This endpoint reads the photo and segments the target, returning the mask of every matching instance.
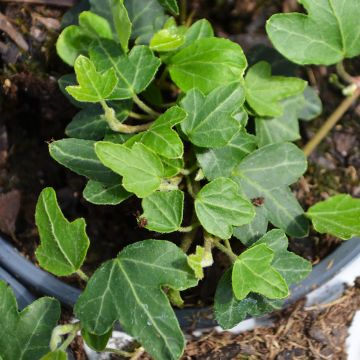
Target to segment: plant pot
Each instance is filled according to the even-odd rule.
[[[26,286],[38,295],[45,295],[55,297],[65,306],[72,307],[81,293],[81,290],[67,284],[55,277],[37,267],[18,252],[15,248],[2,238],[0,236],[0,264],[6,271],[17,279],[21,283]],[[291,288],[291,296],[286,300],[285,305],[286,306],[304,297],[315,289],[325,284],[340,272],[360,255],[360,238],[354,238],[343,243],[332,253],[315,266],[309,276],[303,282]],[[217,324],[213,317],[212,308],[209,307],[205,308],[192,308],[176,310],[176,313],[182,328],[208,328],[216,326]],[[30,302],[34,299],[29,297],[22,300]]]

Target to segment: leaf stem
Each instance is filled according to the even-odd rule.
[[[79,270],[78,269],[76,273],[83,281],[87,282],[89,281],[89,277],[80,269]]]
[[[128,134],[133,134],[145,131],[152,125],[152,121],[146,124],[138,125],[127,125],[120,122],[116,117],[115,111],[113,108],[109,107],[105,101],[100,101],[102,108],[103,106],[104,114],[104,118],[107,122],[112,131]]]
[[[154,118],[156,118],[161,115],[161,114],[156,111],[152,109],[146,104],[135,94],[133,96],[133,100],[138,107],[146,113],[150,115]]]
[[[66,351],[67,347],[69,346],[76,336],[77,332],[81,329],[81,325],[80,322],[77,322],[72,324],[60,325],[54,328],[51,336],[50,345],[50,350],[53,351],[57,350],[57,349]],[[67,335],[69,334],[68,338],[65,341],[61,344],[62,341],[62,336]],[[60,343],[61,345],[60,347],[59,348]]]
[[[181,0],[180,9],[180,20],[181,24],[185,24],[186,23],[187,11],[187,0]]]
[[[152,120],[153,118],[152,116],[144,114],[140,114],[135,112],[130,111],[132,112],[129,112],[129,117],[130,117],[137,120]]]
[[[201,225],[199,224],[201,223],[197,222],[189,226],[185,227],[181,227],[177,230],[180,232],[183,233],[188,233],[197,228]]]
[[[238,256],[233,252],[229,242],[229,249],[228,247],[221,244],[221,239],[210,234],[206,231],[204,231],[204,238],[210,240],[214,246],[224,253],[229,257],[232,262],[234,262],[237,260]]]
[[[343,101],[333,113],[325,122],[321,128],[317,132],[310,142],[307,143],[303,150],[306,156],[308,157],[328,134],[336,124],[360,96],[360,88],[357,88],[354,93],[350,96],[344,99]]]
[[[351,84],[354,82],[354,78],[346,71],[343,61],[341,61],[336,65],[336,69],[337,73],[342,80],[349,84]]]

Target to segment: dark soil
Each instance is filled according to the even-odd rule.
[[[133,198],[116,207],[103,207],[92,205],[84,201],[81,195],[86,180],[62,167],[49,157],[47,142],[64,137],[64,129],[76,111],[58,89],[56,78],[71,71],[56,56],[54,46],[59,30],[63,9],[41,6],[2,4],[0,10],[14,27],[10,34],[5,31],[0,34],[0,62],[3,72],[0,76],[1,86],[0,131],[0,232],[6,235],[23,254],[36,263],[34,253],[39,241],[34,221],[35,206],[40,191],[47,186],[53,186],[56,190],[61,208],[69,219],[84,217],[88,224],[87,231],[92,243],[84,270],[91,273],[104,261],[113,257],[127,244],[147,238],[160,237],[138,227],[136,216],[141,209],[139,201]],[[350,111],[311,157],[308,172],[294,189],[305,208],[338,192],[345,192],[360,197],[360,106]],[[295,0],[268,1],[264,0],[198,0],[189,2],[191,9],[196,11],[195,17],[208,17],[215,25],[216,31],[221,36],[236,38],[246,51],[256,44],[269,44],[264,32],[264,25],[267,18],[276,12],[300,10]],[[274,329],[264,331],[262,341],[260,332],[233,338],[229,335],[211,336],[206,340],[191,343],[187,351],[188,359],[220,359],[235,358],[247,348],[251,357],[264,359],[263,353],[278,355],[276,348],[269,339],[279,336],[284,340],[278,348],[300,352],[277,358],[313,358],[302,352],[302,347],[307,347],[307,351],[318,351],[318,343],[312,350],[301,341],[297,350],[284,347],[289,332],[282,331],[281,336]],[[341,93],[329,83],[328,79],[332,69],[309,67],[302,76],[318,89],[324,103],[324,114],[316,121],[302,124],[303,144],[309,139],[342,99]],[[315,264],[331,252],[340,242],[332,237],[312,234],[308,239],[291,240],[290,245],[292,250],[310,260]],[[199,292],[186,293],[185,297],[188,304],[201,306],[210,302],[215,290],[217,282],[228,262],[219,253],[217,265],[208,270]],[[300,325],[306,317],[308,325],[310,313],[320,317],[322,313],[306,312],[297,307],[290,314],[280,314]],[[347,63],[354,74],[360,74],[360,62]],[[204,357],[191,355],[197,348],[206,350]],[[235,354],[230,357],[215,357],[220,348],[223,353]],[[27,44],[28,50],[21,49],[22,40]],[[66,279],[80,286],[77,279]],[[258,341],[258,346],[251,341],[252,336]],[[243,341],[248,345],[231,345]],[[284,320],[279,320],[280,329]]]

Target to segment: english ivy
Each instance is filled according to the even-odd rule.
[[[344,194],[335,196],[304,211],[290,188],[307,170],[307,162],[303,152],[291,142],[300,139],[299,120],[309,121],[321,114],[322,106],[316,91],[294,75],[294,64],[284,69],[286,61],[274,51],[266,58],[263,50],[250,58],[250,67],[241,47],[232,41],[215,37],[211,24],[206,20],[181,22],[175,17],[179,10],[176,0],[90,0],[86,10],[80,14],[78,24],[68,26],[62,31],[57,43],[58,54],[76,72],[60,79],[59,84],[62,91],[80,111],[65,129],[69,138],[52,142],[48,147],[54,160],[86,179],[83,195],[86,200],[96,205],[117,205],[132,197],[140,198],[142,210],[137,217],[138,225],[157,234],[178,232],[179,247],[172,242],[158,239],[135,242],[124,248],[115,259],[106,262],[90,278],[75,307],[75,315],[81,322],[52,330],[59,317],[59,305],[55,300],[46,298],[39,300],[19,314],[12,291],[0,282],[0,334],[0,356],[3,360],[22,359],[66,359],[66,344],[60,334],[76,335],[80,330],[86,344],[96,351],[103,351],[116,321],[157,360],[180,359],[186,342],[171,305],[182,306],[181,291],[194,287],[206,275],[204,268],[214,265],[214,251],[221,251],[229,257],[228,266],[218,285],[215,297],[215,316],[220,325],[227,329],[236,325],[248,315],[257,316],[281,307],[293,284],[305,278],[311,269],[310,263],[289,251],[287,235],[301,238],[307,235],[311,221],[316,231],[347,239],[359,234],[360,205],[358,200]],[[309,14],[277,14],[268,21],[267,30],[274,45],[287,58],[300,64],[332,64],[360,54],[359,6],[355,0],[301,0]],[[36,220],[41,241],[36,254],[41,267],[58,276],[77,274],[86,282],[88,276],[81,270],[89,244],[83,218],[70,222],[63,215],[53,189],[47,188],[40,195],[36,211]],[[242,252],[234,250],[239,239],[245,247]],[[275,229],[267,231],[270,223]]]

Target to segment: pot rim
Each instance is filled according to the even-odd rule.
[[[0,236],[0,268],[0,279],[2,274],[7,275],[9,280],[14,279],[9,284],[14,284],[13,290],[22,289],[27,296],[22,298],[22,305],[27,305],[26,300],[31,302],[35,299],[25,287],[28,287],[34,294],[50,296],[56,298],[64,305],[68,307],[73,307],[82,290],[69,285],[47,272],[36,266],[26,258],[6,240]],[[360,238],[354,238],[342,243],[339,247],[315,266],[309,276],[304,280],[291,288],[291,295],[285,302],[284,306],[287,306],[299,300],[315,289],[325,284],[360,255]],[[210,328],[218,325],[213,316],[213,307],[206,307],[204,308],[187,308],[179,310],[175,309],[181,328]]]

